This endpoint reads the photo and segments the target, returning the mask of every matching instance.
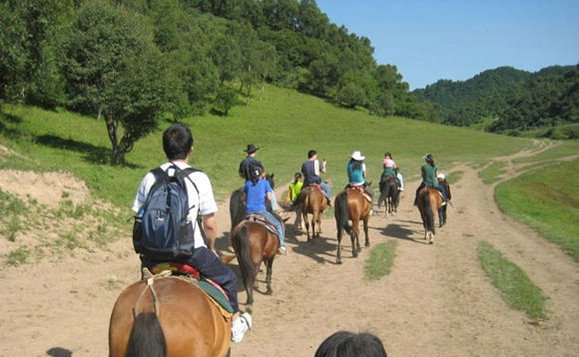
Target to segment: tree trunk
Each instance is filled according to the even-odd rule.
[[[119,158],[119,149],[118,128],[119,124],[117,120],[116,120],[109,114],[104,116],[107,129],[108,136],[111,143],[111,165],[118,165],[122,163],[118,160],[123,158],[124,154]]]

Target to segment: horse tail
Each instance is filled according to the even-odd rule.
[[[434,213],[431,207],[431,199],[428,187],[427,189],[424,190],[423,195],[423,204],[425,219],[426,229],[434,234],[435,232],[435,220]]]
[[[152,312],[147,313],[140,313],[135,319],[134,324],[129,337],[127,356],[132,357],[165,357],[167,354],[167,346],[161,325],[156,314]]]
[[[349,234],[351,234],[351,228],[349,224],[348,200],[347,192],[343,192],[336,197],[336,203],[335,205],[336,215],[335,215],[338,219],[338,229],[342,228]]]
[[[238,262],[240,266],[242,273],[245,272],[245,276],[244,280],[249,279],[256,275],[256,269],[255,264],[253,264],[251,253],[249,238],[249,234],[247,225],[243,225],[241,229],[238,234],[239,240],[239,255]]]

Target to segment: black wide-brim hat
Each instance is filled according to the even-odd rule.
[[[245,149],[244,151],[249,154],[256,152],[258,149],[259,151],[259,147],[255,147],[254,144],[248,144],[247,147],[246,151]]]

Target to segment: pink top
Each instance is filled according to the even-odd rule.
[[[389,167],[397,169],[395,168],[397,168],[396,164],[393,160],[389,158],[385,158],[383,162],[383,166],[384,168]]]

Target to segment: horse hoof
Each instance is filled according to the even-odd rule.
[[[366,244],[365,242],[365,247],[369,247],[370,245],[370,244],[368,241]]]
[[[272,295],[273,294],[273,290],[272,289],[268,289],[266,292],[266,295]]]
[[[338,259],[336,260],[336,264],[341,265],[342,263],[342,261]]]
[[[431,240],[427,243],[431,244],[435,243]]]

